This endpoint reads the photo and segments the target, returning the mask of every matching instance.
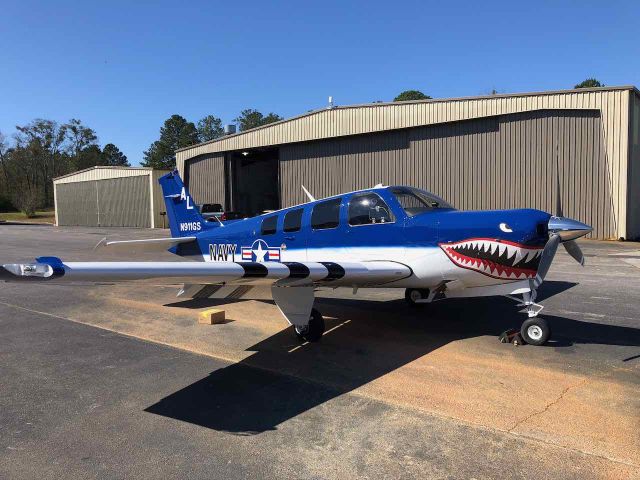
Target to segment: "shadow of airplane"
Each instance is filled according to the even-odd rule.
[[[213,372],[208,376],[168,396],[144,411],[243,436],[275,429],[281,423],[395,370],[455,340],[487,335],[498,335],[515,324],[513,300],[492,297],[439,302],[417,309],[406,306],[403,300],[382,302],[352,299],[317,298],[316,302],[326,319],[327,331],[321,343],[299,346],[290,327],[247,349],[256,353],[242,361]],[[554,332],[554,347],[561,347],[581,343],[640,346],[640,329],[592,323],[546,315]],[[548,298],[575,286],[568,282],[544,282],[539,298]]]

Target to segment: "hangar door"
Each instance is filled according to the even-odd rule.
[[[56,184],[56,197],[58,212],[58,224],[62,226],[78,226],[131,227],[150,228],[150,189],[148,176],[135,176],[93,181]]]
[[[97,181],[98,217],[98,224],[101,226],[150,228],[150,193],[149,178],[145,176],[136,176],[101,180]]]
[[[58,224],[62,226],[76,226],[80,225],[93,226],[98,226],[97,204],[96,193],[96,182],[75,182],[73,183],[63,183],[55,185],[57,208]]]

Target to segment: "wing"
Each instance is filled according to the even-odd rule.
[[[35,263],[23,264],[4,264],[0,270],[0,280],[10,281],[29,280],[89,281],[106,282],[150,282],[156,284],[174,284],[179,283],[205,285],[223,284],[228,285],[264,285],[291,286],[326,285],[339,286],[373,286],[385,284],[406,278],[412,274],[410,267],[397,262],[385,261],[351,262],[338,263],[332,262],[267,262],[263,263],[247,262],[63,262],[55,257],[38,257]]]
[[[337,263],[333,262],[268,262],[264,263],[244,262],[63,262],[55,257],[38,257],[35,263],[23,264],[5,264],[0,267],[0,280],[11,281],[53,281],[140,282],[151,282],[155,284],[169,284],[184,283],[186,288],[182,288],[182,296],[189,296],[202,291],[202,286],[209,286],[209,292],[201,292],[204,297],[215,293],[226,298],[242,298],[255,286],[270,286],[272,298],[288,322],[301,329],[308,324],[314,301],[314,287],[323,285],[356,287],[385,285],[408,277],[413,274],[409,267],[397,262],[381,261]]]

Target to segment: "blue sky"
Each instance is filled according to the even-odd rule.
[[[97,131],[101,144],[112,142],[119,146],[134,164],[141,162],[143,151],[156,139],[162,122],[175,112],[194,122],[210,113],[229,123],[246,107],[290,117],[325,105],[330,94],[341,105],[392,99],[400,91],[417,88],[434,97],[452,97],[485,94],[495,89],[502,93],[568,88],[592,75],[608,85],[640,84],[640,2],[490,2],[291,1],[123,2],[64,2],[0,1],[0,131],[9,137],[15,126],[39,117],[63,122],[76,117]]]

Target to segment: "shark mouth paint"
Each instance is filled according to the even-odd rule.
[[[493,278],[513,280],[517,280],[535,277],[537,272],[543,247],[527,246],[518,243],[495,239],[474,238],[456,242],[438,244],[451,261],[458,266],[467,269],[473,270]]]

